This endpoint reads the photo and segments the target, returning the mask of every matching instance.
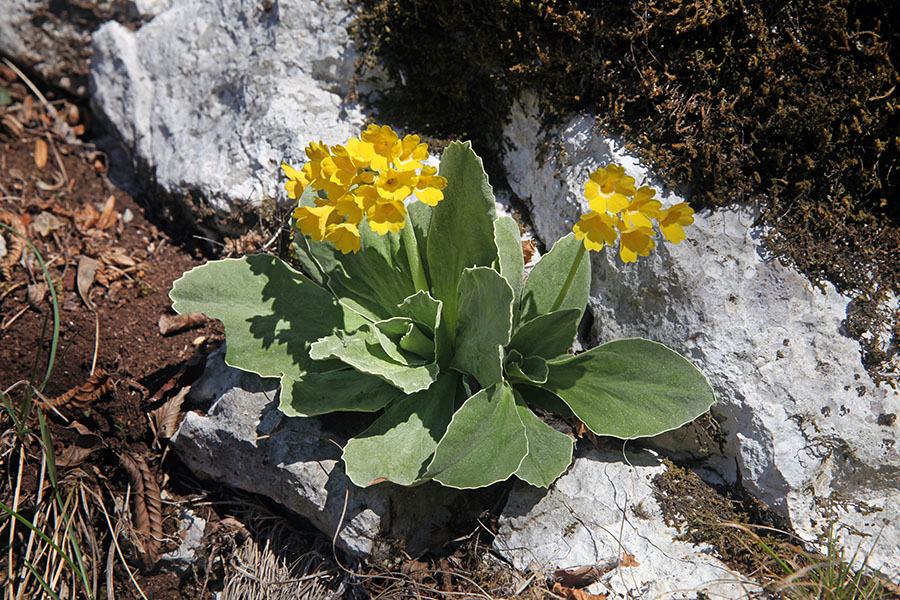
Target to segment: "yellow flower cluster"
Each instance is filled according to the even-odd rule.
[[[437,174],[437,168],[422,165],[428,157],[427,147],[417,135],[408,135],[401,139],[390,127],[372,124],[356,138],[349,139],[346,144],[329,147],[321,142],[311,142],[305,150],[309,160],[300,171],[285,163],[281,167],[289,179],[285,187],[292,199],[299,199],[307,186],[323,191],[315,200],[315,206],[297,206],[293,213],[298,229],[316,241],[328,240],[342,253],[357,252],[360,247],[359,225],[364,219],[378,235],[399,232],[405,225],[407,211],[404,202],[413,192],[421,202],[434,207],[442,199],[447,180]]]
[[[594,171],[585,185],[585,196],[588,200],[591,211],[583,215],[573,228],[576,238],[582,240],[586,249],[598,251],[606,245],[612,246],[620,236],[620,257],[625,262],[635,262],[638,255],[647,256],[655,246],[653,221],[657,222],[660,231],[667,240],[676,244],[686,238],[683,227],[692,224],[694,211],[687,203],[683,202],[666,209],[661,208],[661,203],[654,198],[656,190],[647,186],[635,189],[635,178],[625,175],[624,169],[616,164]]]

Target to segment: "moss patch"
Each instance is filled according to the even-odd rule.
[[[773,226],[768,247],[815,282],[828,281],[857,299],[846,326],[863,341],[866,362],[877,379],[900,342],[900,312],[879,310],[887,292],[900,293],[900,74],[900,31],[890,25],[900,21],[900,4],[892,0],[739,0],[644,0],[596,3],[585,0],[362,0],[356,30],[365,61],[380,61],[399,85],[388,92],[383,105],[386,117],[436,137],[470,137],[477,148],[497,150],[501,127],[511,103],[524,88],[538,89],[549,121],[576,110],[598,113],[600,129],[621,136],[672,185],[689,183],[694,206],[719,206],[734,202],[759,204],[764,210],[762,221]]]

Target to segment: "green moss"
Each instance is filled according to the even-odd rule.
[[[900,22],[900,4],[892,0],[690,0],[637,0],[630,2],[589,2],[585,0],[363,0],[356,29],[365,62],[381,61],[398,85],[387,93],[381,112],[389,119],[439,138],[470,137],[478,149],[498,150],[502,124],[521,89],[540,90],[545,115],[551,122],[575,110],[597,113],[600,130],[621,136],[672,185],[689,183],[694,206],[719,206],[735,202],[757,204],[763,209],[762,222],[773,226],[768,248],[818,283],[826,280],[858,300],[847,324],[863,341],[867,364],[876,368],[899,349],[900,314],[877,308],[889,292],[900,293],[900,74],[900,32],[890,24]],[[878,331],[887,332],[887,343],[876,342]],[[500,165],[487,165],[499,174]]]

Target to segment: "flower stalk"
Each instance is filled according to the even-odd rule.
[[[558,310],[567,294],[571,286],[577,272],[580,264],[584,257],[586,250],[585,245],[580,245],[569,272],[560,291],[551,308],[551,312]]]

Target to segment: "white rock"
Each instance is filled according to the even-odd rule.
[[[117,132],[122,144],[137,164],[166,191],[186,202],[195,197],[207,203],[221,222],[240,206],[257,206],[266,198],[285,198],[280,164],[285,160],[297,165],[305,161],[304,148],[311,139],[338,144],[359,131],[363,113],[343,101],[354,73],[355,57],[347,30],[352,13],[344,0],[303,0],[272,3],[267,11],[263,2],[174,0],[170,8],[134,32],[112,21],[95,32],[91,65],[92,106]]]
[[[552,486],[549,493],[519,482],[514,488],[501,517],[494,547],[518,569],[546,575],[557,569],[594,566],[603,573],[601,579],[588,589],[594,593],[613,592],[615,598],[696,598],[702,591],[710,597],[736,600],[758,590],[758,585],[733,572],[712,555],[709,547],[674,541],[679,532],[665,524],[650,483],[655,476],[666,471],[661,461],[652,451],[628,452],[627,457],[620,451],[590,449],[577,457],[572,468]],[[622,560],[629,553],[638,566],[625,566],[635,563]]]
[[[189,509],[183,509],[179,517],[179,530],[176,534],[181,541],[176,549],[160,557],[163,566],[178,572],[186,572],[196,565],[207,523],[206,519]]]
[[[338,528],[337,545],[354,556],[366,556],[378,550],[380,541],[389,538],[399,539],[413,555],[447,542],[447,525],[452,518],[464,518],[469,501],[477,502],[477,496],[443,488],[434,482],[410,489],[384,483],[364,489],[351,485],[340,462],[340,447],[347,441],[324,429],[318,418],[287,418],[277,408],[277,379],[266,379],[228,367],[221,352],[211,355],[203,376],[193,387],[189,398],[194,402],[213,401],[205,415],[194,411],[187,412],[171,444],[188,467],[202,477],[270,498],[304,517],[331,538]]]
[[[865,550],[879,532],[881,536],[869,562],[894,577],[900,574],[900,451],[894,443],[898,431],[890,416],[900,414],[900,393],[887,387],[876,387],[861,363],[859,343],[842,333],[849,300],[827,285],[824,292],[813,288],[804,277],[769,255],[761,241],[766,231],[751,225],[756,215],[735,208],[699,213],[681,245],[661,243],[650,256],[628,265],[621,262],[615,249],[594,253],[591,310],[595,319],[593,333],[598,342],[639,335],[664,343],[688,357],[709,377],[719,399],[713,410],[728,438],[723,456],[711,456],[706,465],[730,483],[740,479],[746,489],[789,518],[796,531],[810,540],[822,532],[829,519],[836,519],[843,528],[838,532],[851,552],[859,542]],[[590,117],[577,117],[552,132],[550,158],[538,160],[539,127],[534,99],[526,97],[514,110],[505,134],[513,147],[505,160],[512,190],[529,204],[536,233],[548,245],[568,232],[587,207],[582,188],[590,172],[610,162],[621,164],[638,180],[662,189],[654,177],[614,141],[597,134]],[[682,431],[661,437],[661,446],[684,450],[691,442]],[[682,201],[676,194],[663,194],[664,206]]]

